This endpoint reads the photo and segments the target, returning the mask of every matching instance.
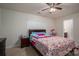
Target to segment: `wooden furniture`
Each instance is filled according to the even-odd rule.
[[[29,38],[23,38],[22,36],[21,41],[21,48],[29,46],[30,44]]]
[[[64,37],[67,38],[68,38],[68,33],[66,32],[64,32]]]
[[[46,32],[46,30],[44,29],[31,29],[27,32],[29,32],[29,37],[30,39],[30,34],[33,32]],[[31,42],[30,45],[32,45]]]
[[[46,30],[44,29],[31,29],[27,32],[29,32],[29,37],[30,39],[30,34],[33,32],[46,32]],[[37,50],[39,49],[35,49],[37,48],[31,44],[33,43],[30,43],[30,44],[35,50],[39,55],[40,56],[44,56]]]
[[[30,34],[33,32],[46,32],[46,30],[42,29],[37,29],[33,30],[35,29],[31,30],[33,29],[29,30],[29,36],[30,38]],[[35,49],[39,55],[43,56],[38,49],[36,49],[36,47],[31,44],[31,46]],[[73,56],[74,54],[74,48],[70,51],[69,52],[69,53],[64,56],[68,56],[70,52],[71,53],[72,53]],[[67,36],[66,35],[66,37],[67,37]]]
[[[5,50],[6,42],[6,38],[0,38],[0,56],[5,56]]]
[[[34,32],[46,32],[46,30],[44,29],[30,29],[29,32],[29,37],[31,33]]]

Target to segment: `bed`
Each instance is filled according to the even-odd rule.
[[[74,51],[73,50],[75,46],[75,44],[74,40],[62,37],[58,36],[46,36],[41,38],[37,38],[33,36],[32,37],[30,40],[31,44],[34,48],[37,48],[35,49],[39,51],[41,55],[46,56],[62,56],[66,55],[70,52],[72,52],[74,55]],[[29,31],[29,36],[30,36],[32,32],[45,32],[46,34],[46,30],[42,29],[32,29],[30,30]]]

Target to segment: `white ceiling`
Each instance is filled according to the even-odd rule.
[[[43,9],[49,7],[49,6],[44,3],[0,3],[0,7],[3,8],[11,9],[14,10],[24,12],[30,13],[34,14],[48,17],[53,18],[57,18],[61,17],[75,13],[78,13],[79,11],[79,4],[77,3],[63,3],[59,5],[59,6],[63,8],[61,11],[58,11],[52,14],[51,15],[48,11],[44,11],[39,14],[38,12]]]

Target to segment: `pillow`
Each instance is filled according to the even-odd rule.
[[[32,34],[47,34],[44,32],[32,32]]]
[[[37,36],[32,36],[32,38],[37,38],[35,39],[42,38],[47,38],[47,36],[39,36],[35,37]]]
[[[50,37],[50,35],[44,32],[32,32],[31,36],[30,34],[31,38],[32,38],[32,37],[37,39],[40,38],[45,38]]]
[[[39,36],[44,36],[46,34],[36,34]]]
[[[40,35],[36,34],[31,34],[31,37],[34,38],[38,39],[39,38],[44,38],[45,36],[46,35],[38,34]]]
[[[37,37],[37,34],[32,33],[31,35],[30,33],[30,39],[31,41],[33,36]]]
[[[52,37],[48,34],[44,34],[46,35],[40,34],[37,36],[40,38],[48,37]]]

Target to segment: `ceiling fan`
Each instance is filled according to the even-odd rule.
[[[57,10],[62,10],[62,8],[60,7],[56,7],[62,3],[46,3],[49,7],[42,10],[41,11],[49,10],[50,13],[55,12]]]

